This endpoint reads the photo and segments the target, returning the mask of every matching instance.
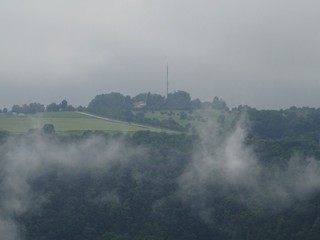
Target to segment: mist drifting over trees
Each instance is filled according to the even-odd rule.
[[[20,135],[2,135],[0,153],[1,177],[0,219],[1,223],[0,234],[5,240],[52,239],[286,239],[297,239],[303,236],[305,240],[319,237],[319,214],[317,210],[320,203],[320,182],[319,145],[313,140],[303,140],[296,138],[267,139],[248,131],[249,124],[244,116],[229,133],[221,132],[215,123],[210,123],[195,135],[142,132],[129,135],[86,132],[81,136],[59,136],[53,131],[40,130]]]
[[[319,85],[320,33],[316,23],[320,21],[320,1],[259,0],[141,1],[46,1],[34,0],[28,1],[0,0],[0,11],[0,240],[257,240],[320,240],[320,126]]]

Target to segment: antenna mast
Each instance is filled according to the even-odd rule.
[[[169,75],[168,66],[168,62],[167,64],[167,90],[166,95],[168,98],[169,86]]]

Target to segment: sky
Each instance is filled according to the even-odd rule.
[[[98,94],[116,92],[132,96],[145,92],[166,94],[166,66],[169,65],[169,92],[183,90],[189,92],[192,99],[199,98],[203,101],[211,101],[216,96],[225,100],[229,107],[247,105],[261,109],[276,109],[298,106],[320,107],[320,27],[320,0],[201,0],[197,1],[185,0],[56,0],[0,0],[0,108],[34,102],[39,102],[46,105],[52,102],[58,103],[65,99],[74,106],[82,105],[86,106]]]

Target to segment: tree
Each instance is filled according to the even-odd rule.
[[[30,104],[25,106],[25,108],[26,108],[24,112],[27,113],[31,113],[44,112],[45,109],[44,105],[37,103],[30,103]]]
[[[185,112],[181,112],[180,115],[180,119],[183,120],[187,119],[188,118],[188,114]]]
[[[113,93],[97,95],[90,103],[89,102],[88,109],[89,111],[98,114],[119,117],[122,115],[122,111],[125,110],[131,110],[132,106],[132,100],[130,96],[124,96],[120,93],[112,92]]]
[[[192,100],[190,103],[191,110],[192,109],[200,109],[202,105],[202,104],[201,100],[197,98],[197,99]]]
[[[45,124],[42,129],[44,133],[51,134],[55,133],[55,129],[53,124]]]
[[[54,102],[48,105],[47,104],[46,111],[49,112],[66,111],[74,111],[75,109],[72,105],[68,105],[68,102],[65,100],[61,100],[63,101],[59,104],[54,103]]]
[[[86,111],[86,108],[80,105],[80,106],[77,107],[76,110],[81,112]]]
[[[63,111],[67,111],[68,103],[66,100],[62,100],[62,101],[59,105],[59,110]]]
[[[150,91],[147,95],[146,100],[146,105],[147,109],[152,110],[159,110],[164,108],[165,106],[165,97],[159,94],[151,94]]]
[[[148,93],[141,93],[132,98],[133,101],[136,102],[143,101],[144,103],[147,99]]]
[[[66,111],[75,111],[76,110],[75,107],[71,106],[73,105],[68,105]]]
[[[125,110],[123,113],[125,120],[129,122],[132,122],[134,118],[134,116],[131,110]]]
[[[166,107],[169,109],[182,110],[186,110],[190,109],[191,105],[190,106],[191,99],[190,94],[184,91],[177,91],[173,93],[169,93],[167,98],[166,101]]]
[[[212,102],[212,108],[218,110],[227,110],[228,108],[224,100],[220,99],[217,97],[215,97]]]
[[[12,112],[18,113],[22,113],[23,112],[23,108],[21,106],[17,105],[13,105],[11,111]]]
[[[47,104],[46,111],[49,112],[54,112],[59,111],[59,106],[55,103],[54,102],[50,104],[48,106]]]

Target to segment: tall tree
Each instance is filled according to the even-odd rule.
[[[23,113],[23,108],[21,106],[17,105],[13,105],[11,109],[11,112],[16,113]]]
[[[48,112],[52,112],[59,111],[59,106],[55,103],[54,102],[52,103],[48,105],[47,104],[46,111]]]
[[[177,91],[173,93],[169,93],[167,98],[166,101],[166,106],[168,109],[185,110],[190,109],[191,105],[190,106],[191,99],[190,94],[184,91]]]
[[[66,100],[62,100],[62,101],[59,105],[60,110],[63,111],[67,111],[68,106],[68,102]]]
[[[97,95],[89,104],[87,109],[91,112],[103,115],[120,115],[120,113],[124,110],[131,110],[132,106],[132,100],[130,96],[124,96],[120,93],[112,92],[113,93]]]
[[[213,99],[212,104],[212,108],[218,110],[227,110],[228,108],[226,102],[224,100],[220,99],[217,96]]]
[[[153,110],[157,110],[162,109],[165,107],[165,97],[159,94],[151,94],[150,91],[147,95],[146,104],[147,109]]]

